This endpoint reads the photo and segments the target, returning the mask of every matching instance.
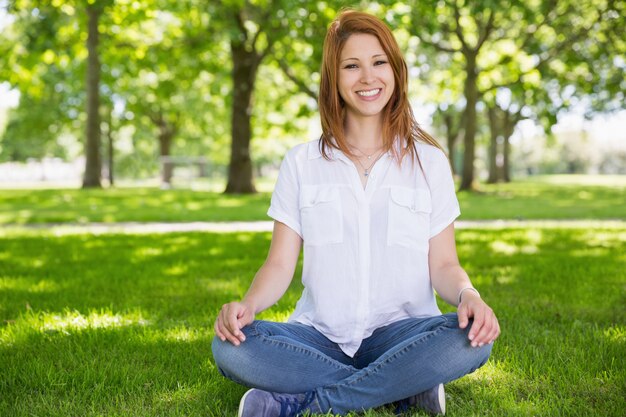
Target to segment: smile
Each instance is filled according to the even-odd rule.
[[[380,87],[379,89],[376,89],[364,91],[358,91],[357,94],[361,96],[368,97],[374,96],[380,92],[381,91]]]

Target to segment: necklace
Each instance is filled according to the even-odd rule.
[[[370,171],[374,164],[381,158],[384,153],[385,152],[380,152],[380,153],[368,167],[366,168],[357,157],[356,160],[360,166],[364,169],[364,171],[363,176],[368,177],[370,173]],[[370,158],[375,154],[369,155],[371,156],[363,155],[368,157],[368,159],[372,159]]]
[[[371,152],[373,153],[369,155],[364,152],[355,146],[353,145],[348,145],[352,148],[356,150],[363,156],[364,156],[368,158],[368,160],[372,158],[373,155],[380,151],[381,147],[376,148],[374,152]]]

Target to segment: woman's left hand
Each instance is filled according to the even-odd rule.
[[[479,347],[492,342],[500,335],[500,327],[497,319],[492,309],[477,295],[471,292],[467,292],[462,296],[462,300],[458,307],[457,314],[459,322],[460,328],[464,329],[468,326],[470,317],[474,319],[470,329],[469,338],[473,347]]]

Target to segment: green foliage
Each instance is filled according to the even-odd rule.
[[[162,120],[176,131],[171,152],[177,155],[201,155],[222,166],[228,163],[231,130],[229,113],[232,100],[230,43],[242,41],[250,48],[255,41],[259,51],[270,45],[260,69],[251,108],[255,138],[277,140],[288,145],[308,135],[309,119],[314,116],[323,38],[328,24],[342,7],[350,6],[368,10],[384,18],[394,30],[411,65],[411,93],[418,102],[438,108],[437,126],[447,110],[457,114],[464,109],[463,79],[466,51],[477,47],[483,33],[487,35],[477,57],[480,100],[491,106],[503,89],[514,109],[522,108],[524,117],[538,120],[548,130],[561,110],[583,104],[590,113],[623,108],[626,43],[620,33],[625,24],[624,3],[606,0],[548,1],[497,0],[474,2],[325,1],[321,2],[274,0],[204,2],[163,0],[151,1],[48,1],[20,0],[6,3],[6,10],[14,20],[3,29],[0,38],[0,78],[20,91],[23,104],[11,114],[11,127],[0,140],[3,160],[63,154],[58,136],[69,135],[81,138],[85,129],[85,5],[96,4],[103,9],[100,20],[102,76],[101,92],[103,120],[110,116],[116,152],[121,161],[140,160],[140,166],[149,167],[159,156],[157,120]],[[275,163],[284,147],[253,141],[253,157],[259,165]],[[132,126],[134,136],[127,142],[121,131]],[[234,17],[239,9],[246,35]],[[130,149],[117,141],[133,143]]]
[[[31,415],[202,416],[233,416],[245,388],[222,378],[211,359],[210,344],[213,336],[212,323],[221,304],[242,296],[266,254],[270,239],[269,233],[132,235],[75,235],[60,237],[45,233],[3,234],[0,238],[0,251],[3,261],[0,270],[0,398],[0,414],[19,417]],[[524,416],[529,415],[619,416],[626,407],[623,382],[626,377],[626,317],[623,307],[626,297],[623,265],[626,260],[626,230],[540,229],[473,230],[458,231],[459,256],[478,289],[498,314],[503,331],[489,362],[480,370],[446,386],[448,415]],[[281,302],[258,317],[283,321],[291,312],[302,288],[296,278]],[[392,417],[390,410],[379,409],[366,412],[365,417]]]

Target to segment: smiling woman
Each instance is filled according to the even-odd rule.
[[[437,414],[445,413],[444,385],[485,365],[500,330],[497,318],[472,285],[456,256],[453,221],[460,214],[449,163],[437,142],[419,127],[409,106],[407,67],[390,29],[377,17],[357,11],[343,11],[330,26],[324,42],[319,104],[323,133],[319,139],[291,148],[283,161],[268,213],[275,221],[269,254],[243,299],[223,305],[215,323],[214,359],[222,374],[234,381],[252,388],[240,400],[239,417],[287,417],[310,413],[331,412],[342,415],[390,404],[399,412],[415,407]],[[291,283],[302,246],[304,250],[302,277],[303,293],[287,323],[255,319],[256,315],[279,301]],[[441,314],[433,292],[458,309],[456,314]]]

